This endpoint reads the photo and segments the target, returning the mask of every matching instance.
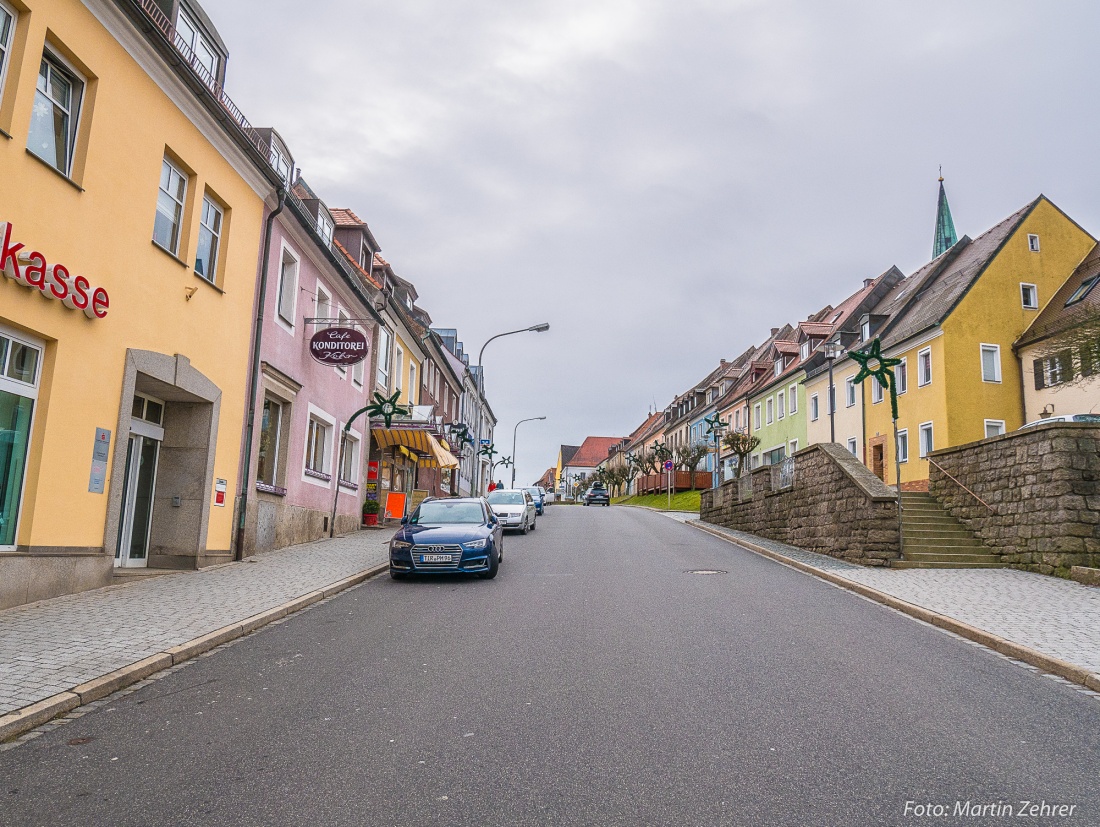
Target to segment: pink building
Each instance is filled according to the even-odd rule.
[[[259,359],[249,455],[242,556],[304,542],[355,529],[361,522],[368,423],[366,413],[356,417],[343,439],[347,421],[371,402],[374,347],[379,316],[372,305],[372,288],[333,244],[334,220],[329,210],[301,180],[287,196],[283,210],[274,217],[266,253],[266,278],[262,302],[258,296],[253,335],[259,334]],[[322,364],[311,355],[310,339],[318,332],[331,327],[347,328],[364,334],[369,352],[365,360],[345,367]],[[370,261],[378,246],[368,231],[362,235],[365,260]],[[276,133],[271,132],[272,153],[291,158]],[[335,503],[335,525],[330,527]]]

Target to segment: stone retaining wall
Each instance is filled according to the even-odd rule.
[[[1068,577],[1072,566],[1100,567],[1100,427],[1088,424],[1053,423],[931,453],[929,493],[1011,567]],[[971,490],[973,495],[960,487],[959,482]]]
[[[863,565],[883,566],[900,557],[897,495],[843,447],[833,442],[813,445],[792,455],[794,470],[792,486],[780,488],[779,465],[757,468],[744,478],[727,481],[718,488],[702,492],[701,518],[705,521],[768,538]]]

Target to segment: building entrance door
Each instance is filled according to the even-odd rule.
[[[885,482],[885,472],[884,445],[880,443],[872,446],[872,470],[874,474]]]
[[[163,428],[133,419],[127,449],[125,472],[123,482],[122,505],[119,535],[114,564],[118,567],[143,567],[147,565],[148,548],[160,445],[163,438]]]

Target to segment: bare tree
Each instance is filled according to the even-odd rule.
[[[723,446],[730,450],[737,458],[737,476],[740,477],[746,469],[748,458],[760,444],[760,439],[744,430],[730,432],[723,438]]]
[[[692,490],[695,490],[695,480],[694,473],[702,459],[708,454],[708,447],[702,443],[697,444],[688,446],[680,446],[675,449],[675,461],[678,467],[690,472],[691,476]]]

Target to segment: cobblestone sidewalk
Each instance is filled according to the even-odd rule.
[[[832,577],[867,586],[898,599],[961,622],[1008,641],[1100,675],[1100,589],[1053,577],[1009,569],[899,570],[867,568],[746,533],[695,520],[688,522],[749,546],[758,546],[773,554],[827,573]]]
[[[174,573],[47,600],[0,612],[0,715],[18,710],[171,648],[242,621],[360,573],[383,565],[387,559],[387,544],[395,529],[361,532],[264,553],[248,560],[198,571]]]

